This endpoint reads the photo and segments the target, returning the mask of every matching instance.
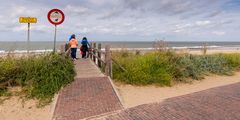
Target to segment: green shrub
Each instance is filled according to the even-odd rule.
[[[142,85],[153,84],[164,85],[168,85],[168,87],[171,83],[172,75],[171,76],[171,71],[170,69],[172,68],[168,61],[169,61],[165,54],[146,54],[143,56],[131,54],[132,55],[125,56],[121,58],[122,57],[115,57],[119,63],[120,64],[125,68],[126,68],[127,72],[122,72],[122,71],[118,69],[116,65],[114,65],[113,70],[114,75],[113,75],[115,79],[119,80],[122,82],[129,84]]]
[[[224,75],[232,74],[231,73],[232,69],[231,68],[228,64],[226,60],[225,60],[223,56],[219,55],[204,55],[202,56],[196,56],[193,60],[197,66],[201,69],[202,72],[203,70],[203,73],[207,73],[207,72],[215,74]]]
[[[235,67],[240,65],[239,60],[238,62],[238,57],[234,56],[234,58],[230,58],[226,59],[226,56],[220,55],[202,55],[176,54],[172,52],[165,52],[147,53],[143,55],[137,55],[129,53],[125,51],[123,53],[119,52],[113,54],[114,59],[127,70],[125,71],[121,70],[115,63],[113,66],[113,75],[115,80],[129,84],[141,85],[156,84],[161,85],[165,85],[169,86],[173,80],[178,81],[184,81],[188,78],[190,78],[198,80],[204,78],[205,75],[212,74],[227,75],[231,75],[233,70],[230,64]]]
[[[185,78],[200,79],[202,79],[204,76],[205,75],[209,73],[223,75],[230,75],[232,70],[227,63],[227,61],[220,55],[184,55],[184,56],[177,57],[179,58],[175,61],[175,70],[174,74],[176,79],[181,81],[182,80]]]
[[[14,78],[17,77],[12,75],[18,74],[19,71],[18,70],[17,61],[12,58],[8,57],[9,58],[1,59],[0,62],[0,83],[2,84],[6,84],[6,82],[10,82],[16,79]]]
[[[190,55],[182,55],[184,56],[180,56],[174,61],[172,61],[174,65],[174,78],[179,81],[181,81],[185,80],[185,78],[201,79],[202,77],[202,70],[198,68],[194,61],[192,59],[194,58]]]
[[[0,96],[4,96],[7,91],[8,90],[4,87],[5,88],[1,87],[0,88]]]
[[[230,54],[222,54],[226,60],[229,65],[235,69],[240,69],[240,54],[238,53],[234,53]]]
[[[53,97],[55,93],[59,91],[61,87],[62,87],[74,80],[74,75],[75,75],[73,62],[67,57],[57,54],[46,54],[44,55],[36,56],[25,58],[18,58],[13,59],[13,58],[2,59],[0,63],[0,70],[1,68],[0,75],[0,82],[12,80],[15,85],[21,85],[26,91],[28,96],[31,97],[36,98],[42,101],[45,101],[50,102],[51,98]]]

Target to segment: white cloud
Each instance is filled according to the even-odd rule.
[[[205,26],[211,24],[211,21],[205,20],[207,21],[196,21],[195,24],[199,26]]]
[[[209,35],[209,40],[214,36],[227,36],[231,33],[238,34],[240,32],[233,29],[239,29],[240,13],[237,11],[229,11],[223,10],[223,6],[230,0],[220,0],[222,1],[215,0],[211,1],[207,0],[202,0],[197,2],[192,0],[76,0],[57,2],[37,0],[33,1],[22,1],[12,0],[10,1],[4,1],[0,7],[1,14],[0,17],[1,19],[5,18],[5,20],[0,22],[0,31],[4,31],[14,32],[11,34],[19,33],[26,29],[24,25],[18,23],[18,17],[23,16],[33,16],[38,18],[38,23],[32,26],[32,31],[40,32],[52,37],[52,29],[54,28],[48,21],[46,17],[48,11],[52,8],[58,8],[63,10],[66,16],[65,22],[58,27],[58,28],[61,33],[60,36],[66,36],[73,33],[80,34],[90,34],[98,38],[97,35],[104,35],[105,37],[117,35],[118,36],[129,36],[127,35],[136,36],[169,36],[177,40],[179,35],[186,37],[201,37],[205,35]]]
[[[19,25],[21,26],[16,26],[12,28],[13,33],[14,32],[25,31],[28,29],[26,25]]]
[[[222,36],[226,34],[226,33],[222,31],[214,31],[211,33],[215,35]]]
[[[85,7],[81,6],[71,5],[67,5],[64,9],[65,12],[69,14],[74,14],[75,16],[75,14],[79,15],[84,14],[90,11],[89,10],[89,9]]]

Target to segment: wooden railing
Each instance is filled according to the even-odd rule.
[[[123,67],[115,60],[112,58],[110,49],[110,45],[106,45],[104,50],[102,50],[102,46],[99,42],[99,44],[95,43],[91,43],[91,48],[89,48],[89,50],[88,57],[102,70],[105,74],[106,75],[111,77],[112,79],[113,75],[112,68],[112,63],[115,63],[118,67],[120,69],[124,72],[127,72],[127,70]],[[71,52],[70,48],[65,51],[64,47],[62,45],[61,50],[61,52],[68,56],[70,55],[70,50]]]
[[[91,43],[91,48],[89,50],[89,56],[92,61],[102,70],[103,70],[106,75],[111,77],[113,76],[112,71],[112,61],[111,56],[110,45],[107,45],[106,44],[104,52],[102,49],[102,45],[101,44]]]

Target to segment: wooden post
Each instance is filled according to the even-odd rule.
[[[207,51],[207,45],[208,44],[204,43],[203,48],[203,54],[206,55]]]
[[[93,52],[93,48],[92,50],[93,44],[91,41],[90,45],[91,49],[90,47],[91,50],[89,52],[90,58],[92,61],[93,58],[93,54],[92,56]]]
[[[61,45],[60,48],[60,53],[64,53],[65,51],[65,45]]]
[[[93,53],[93,60],[95,64],[96,62],[96,49],[95,51],[96,47],[96,43],[93,43],[93,50],[94,48]]]
[[[105,74],[108,76],[112,77],[112,70],[111,65],[112,67],[111,62],[112,64],[111,59],[110,46],[108,45],[106,45],[105,50],[106,54],[105,55],[105,60],[106,64],[105,69]]]
[[[112,61],[111,52],[109,48],[109,59],[110,57],[109,65],[110,71],[109,69],[110,75],[110,77],[113,78],[112,65]]]
[[[101,59],[100,61],[101,57],[101,51],[100,53],[101,49],[101,44],[99,42],[98,47],[98,65],[100,69],[101,67]]]

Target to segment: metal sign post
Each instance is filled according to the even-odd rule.
[[[64,14],[61,10],[57,9],[53,9],[49,11],[48,14],[48,19],[51,24],[55,25],[54,41],[54,45],[53,50],[54,54],[56,51],[56,39],[57,29],[57,25],[61,24],[61,22],[62,24],[65,18]]]
[[[29,54],[29,50],[30,46],[29,47],[30,37],[30,23],[28,23],[28,30],[27,43],[27,54]]]
[[[19,20],[20,23],[28,23],[28,27],[27,38],[27,54],[29,54],[29,50],[30,46],[29,43],[30,45],[30,23],[37,23],[37,18],[33,17],[20,17]]]
[[[55,54],[56,50],[56,37],[57,29],[57,25],[55,25],[55,29],[54,40],[54,47],[53,51]]]

